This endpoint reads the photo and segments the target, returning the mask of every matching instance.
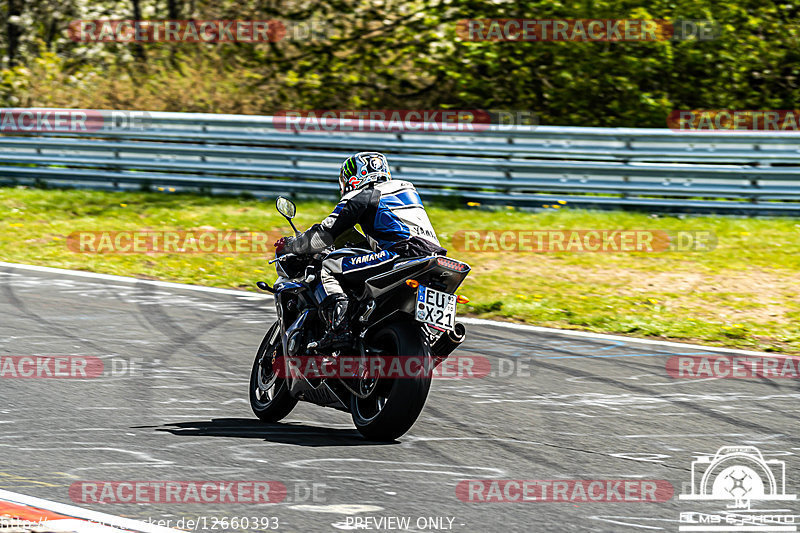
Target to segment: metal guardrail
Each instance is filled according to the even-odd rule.
[[[800,215],[800,134],[789,132],[678,132],[662,129],[546,127],[493,127],[484,131],[435,133],[322,132],[300,133],[276,126],[273,117],[176,113],[149,113],[147,127],[140,129],[110,129],[81,134],[44,132],[0,135],[0,184],[35,184],[120,189],[170,187],[192,190],[335,196],[335,180],[340,162],[355,151],[378,150],[389,154],[395,177],[415,182],[424,197],[454,197],[466,202],[535,207],[563,200],[575,206],[694,212],[723,212],[737,214]]]

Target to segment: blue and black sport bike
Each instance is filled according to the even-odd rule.
[[[257,352],[251,373],[249,394],[252,410],[264,422],[276,422],[287,416],[300,400],[349,412],[359,432],[370,440],[391,441],[406,433],[418,418],[426,402],[434,369],[462,343],[466,333],[464,325],[456,321],[457,303],[468,301],[454,293],[471,270],[468,264],[442,256],[405,258],[395,263],[391,270],[371,277],[356,286],[342,285],[350,298],[353,346],[330,353],[317,350],[317,340],[323,336],[325,329],[315,288],[319,282],[321,262],[332,254],[347,256],[369,254],[371,250],[355,247],[351,238],[361,234],[353,230],[352,234],[341,238],[326,251],[309,255],[283,254],[273,259],[279,276],[273,287],[263,281],[256,283],[260,289],[273,293],[278,318],[268,331]],[[296,232],[293,222],[297,207],[289,200],[280,196],[275,205]],[[375,372],[376,360],[384,362],[394,358],[411,359],[417,364],[399,364],[400,373],[385,372],[391,365],[378,365],[382,371]],[[333,372],[320,371],[320,365],[340,369]],[[347,357],[348,365],[341,365],[337,358]],[[315,365],[305,366],[303,361],[314,361]]]

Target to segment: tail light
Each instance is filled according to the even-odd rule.
[[[442,267],[459,272],[462,272],[468,269],[468,265],[464,263],[443,257],[437,257],[437,264]]]

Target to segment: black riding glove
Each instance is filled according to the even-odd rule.
[[[310,228],[296,237],[296,238],[286,243],[284,250],[288,253],[303,254],[310,254],[319,252],[333,245],[334,240],[330,233],[319,224],[315,224]]]

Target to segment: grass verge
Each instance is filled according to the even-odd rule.
[[[452,247],[454,237],[460,230],[555,230],[624,229],[714,232],[718,245],[711,252],[589,253],[463,252],[452,250],[450,255],[471,263],[473,270],[460,292],[472,299],[463,309],[474,316],[557,327],[788,353],[800,353],[800,301],[800,220],[717,217],[663,217],[638,213],[571,210],[566,205],[534,213],[508,209],[496,210],[432,205],[427,209],[445,247]],[[213,286],[253,289],[255,279],[274,280],[276,275],[263,254],[89,254],[72,252],[66,245],[67,236],[78,231],[153,230],[195,230],[202,229],[289,232],[285,220],[276,213],[272,203],[253,199],[162,193],[138,193],[0,188],[0,259],[8,261]],[[297,227],[303,228],[323,218],[333,206],[326,202],[303,202],[298,205]]]

